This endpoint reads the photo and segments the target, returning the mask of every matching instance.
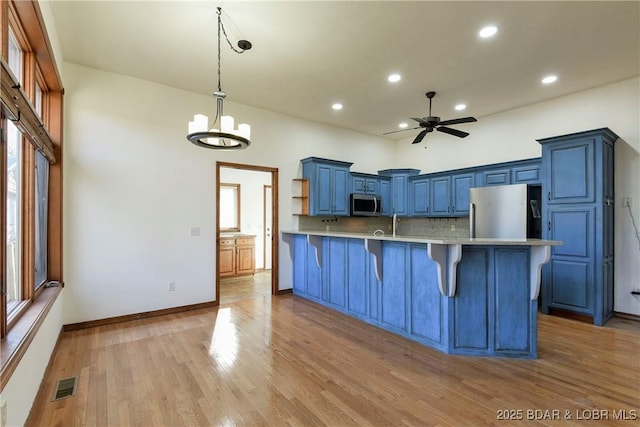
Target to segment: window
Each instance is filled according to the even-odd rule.
[[[8,61],[9,67],[19,82],[23,83],[22,67],[23,55],[19,45],[14,34],[10,28],[9,33],[9,38]]]
[[[42,117],[42,101],[43,91],[39,83],[36,83],[35,88],[35,105],[36,112],[41,119]]]
[[[221,231],[232,232],[240,232],[240,184],[220,183],[220,213],[219,218]]]
[[[36,151],[35,172],[35,198],[34,202],[35,228],[35,257],[34,276],[35,278],[34,289],[38,289],[47,281],[47,242],[48,220],[48,189],[49,163],[42,153]]]
[[[47,321],[47,314],[62,289],[42,286],[49,281],[63,282],[62,271],[62,115],[63,89],[46,30],[38,1],[0,1],[0,51],[3,57],[1,68],[3,83],[0,87],[0,135],[2,152],[0,166],[0,222],[4,226],[0,236],[0,300],[0,335],[2,339],[0,363],[0,392],[4,388],[42,323]],[[8,76],[11,84],[4,84]]]
[[[7,144],[6,199],[5,203],[6,207],[6,251],[6,307],[7,313],[10,317],[19,305],[22,299],[22,202],[22,153],[21,134],[14,124],[8,121],[7,130]]]

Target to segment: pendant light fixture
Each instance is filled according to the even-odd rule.
[[[194,120],[188,123],[188,132],[187,139],[194,144],[201,147],[220,150],[238,150],[247,148],[250,144],[250,125],[243,123],[238,125],[238,129],[234,129],[234,117],[223,115],[223,107],[226,93],[222,91],[221,84],[221,34],[223,34],[227,42],[232,50],[237,53],[241,53],[252,48],[252,43],[246,40],[238,40],[238,50],[232,44],[227,36],[221,17],[221,8],[217,6],[218,35],[217,39],[218,45],[217,57],[218,63],[217,73],[218,81],[217,91],[212,94],[216,99],[216,115],[210,128],[208,121],[208,116],[201,114],[194,115]]]

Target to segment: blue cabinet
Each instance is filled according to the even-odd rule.
[[[375,195],[379,195],[380,192],[379,187],[379,178],[375,175],[356,172],[351,172],[352,190],[353,193],[368,194]]]
[[[430,179],[430,198],[431,216],[466,216],[469,212],[469,189],[474,185],[475,177],[473,173],[459,173],[451,175],[438,175]]]
[[[390,177],[380,177],[378,184],[379,184],[379,193],[381,201],[381,215],[386,216],[391,216],[392,214],[391,192]]]
[[[321,250],[322,268],[318,264],[316,252],[317,248],[309,244],[306,235],[295,235],[293,239],[294,262],[293,267],[293,293],[331,307],[335,309],[370,322],[376,323],[381,317],[381,311],[382,286],[375,273],[375,264],[372,260],[372,255],[366,250],[364,239],[352,239],[337,237],[322,237]]]
[[[320,246],[315,235],[315,246],[309,244],[305,235],[294,235],[294,293],[376,326],[452,354],[521,357],[526,358],[537,357],[537,300],[530,299],[530,248],[523,246],[463,246],[461,260],[457,267],[457,290],[453,297],[442,296],[438,286],[438,265],[429,258],[427,244],[386,241],[380,242],[383,277],[382,282],[376,278],[374,256],[365,249],[365,239],[337,237],[322,237]],[[318,267],[315,254],[318,246],[322,252],[322,267]]]
[[[451,212],[450,202],[451,186],[451,177],[447,175],[448,176],[440,176],[432,178],[430,182],[430,194],[431,198],[430,203],[432,216],[449,216]]]
[[[488,170],[480,172],[481,180],[481,186],[506,185],[511,184],[511,169],[506,168],[504,169],[498,169]]]
[[[300,262],[296,262],[293,267],[293,288],[294,292],[302,295],[313,300],[320,301],[322,297],[322,272],[316,261],[315,249],[308,245],[306,236],[297,234],[294,238],[294,256],[296,260],[301,260]]]
[[[351,186],[350,175],[350,169],[351,163],[313,157],[301,160],[303,167],[303,178],[309,179],[310,196],[310,215],[327,215],[348,216],[350,212],[349,209],[349,194]]]
[[[613,227],[614,199],[613,187],[614,167],[614,143],[617,137],[611,130],[606,128],[540,140],[542,146],[542,157],[543,199],[544,225],[543,238],[563,241],[564,245],[553,247],[550,261],[543,269],[541,300],[544,314],[556,309],[592,316],[595,325],[603,325],[613,314],[613,268],[614,264],[613,239],[614,231]]]
[[[473,186],[474,178],[474,174],[470,173],[461,173],[452,175],[452,197],[451,202],[452,206],[451,210],[453,216],[465,216],[469,214],[469,208],[470,202],[469,189]]]
[[[382,253],[384,274],[381,289],[381,323],[391,330],[407,332],[408,328],[408,306],[408,297],[407,293],[409,258],[408,244],[400,243],[384,242]]]
[[[409,191],[409,216],[428,216],[430,213],[430,200],[429,196],[430,192],[430,180],[425,176],[419,175],[414,177],[410,177],[408,181]]]
[[[476,179],[475,186],[481,187],[499,185],[522,184],[541,184],[541,158],[529,159],[471,168],[477,174]]]
[[[541,184],[541,174],[540,172],[541,162],[538,158],[534,160],[517,162],[517,165],[512,167],[511,172],[511,180],[513,184]]]
[[[389,197],[390,204],[389,213],[391,215],[395,214],[399,216],[408,216],[409,211],[408,198],[408,178],[419,174],[419,170],[413,169],[388,169],[379,171],[380,175],[389,177],[390,194]]]

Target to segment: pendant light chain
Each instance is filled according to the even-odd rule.
[[[218,40],[217,38],[218,46],[217,56],[218,64],[217,72],[218,74],[218,91],[222,93],[221,84],[221,45],[220,40],[222,23],[221,18],[221,9],[219,6],[217,11],[218,15]],[[226,33],[225,36],[226,38]]]

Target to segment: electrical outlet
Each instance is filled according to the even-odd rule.
[[[190,236],[200,236],[200,227],[191,227],[190,230]]]
[[[168,291],[175,291],[176,287],[176,283],[174,282],[170,282],[168,287]]]
[[[454,224],[452,224],[450,228],[450,230],[453,231],[451,232],[456,231],[456,225]]]
[[[630,197],[624,197],[622,200],[623,207],[631,207],[632,205],[632,200],[634,200]]]

